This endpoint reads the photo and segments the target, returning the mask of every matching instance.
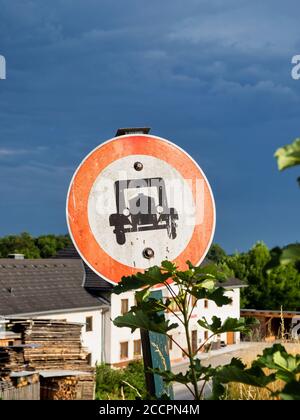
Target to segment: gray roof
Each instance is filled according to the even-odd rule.
[[[92,292],[108,292],[113,289],[113,285],[108,282],[102,278],[98,275],[83,262],[85,269],[85,276],[84,287],[88,290]],[[81,259],[81,258],[73,244],[62,250],[57,253],[57,254],[54,258],[58,259],[62,258],[77,259]],[[245,283],[239,279],[232,277],[223,283],[219,283],[218,286],[221,286],[225,288],[235,288],[248,287]],[[205,266],[212,263],[206,257],[201,265]]]
[[[84,287],[92,292],[95,291],[103,292],[107,292],[112,290],[113,286],[112,284],[108,282],[98,275],[84,263],[83,263],[85,271]],[[72,259],[76,259],[81,260],[81,258],[73,244],[65,248],[58,252],[54,258],[57,259],[65,258]]]
[[[60,370],[51,369],[47,370],[38,370],[36,373],[38,372],[40,375],[41,376],[45,378],[54,377],[60,377],[79,376],[90,376],[91,374],[91,372],[78,371],[74,370]]]
[[[28,260],[0,259],[0,315],[28,315],[42,313],[54,313],[105,307],[107,306],[107,302],[100,298],[92,295],[84,289],[85,272],[83,264],[80,259],[66,259],[54,260],[56,259]]]
[[[233,277],[231,278],[230,278],[223,283],[218,283],[218,286],[220,286],[224,288],[240,288],[247,287],[247,284],[246,284],[242,281],[239,279]]]

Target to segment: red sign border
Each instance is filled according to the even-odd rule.
[[[123,276],[129,276],[145,270],[127,266],[115,260],[102,249],[94,237],[89,225],[88,216],[88,199],[90,191],[98,175],[111,163],[120,158],[134,154],[153,156],[165,161],[176,169],[186,179],[203,179],[206,206],[204,216],[205,224],[196,225],[190,241],[185,250],[173,261],[183,270],[188,259],[196,265],[202,262],[211,245],[215,231],[216,213],[214,197],[209,183],[205,175],[193,158],[178,146],[168,140],[153,135],[137,134],[131,134],[122,136],[115,137],[99,145],[87,155],[77,168],[71,180],[67,196],[66,211],[67,224],[71,238],[77,251],[88,266],[97,274],[113,285],[117,284]],[[193,184],[193,195],[195,200],[197,187]],[[120,148],[116,144],[122,142],[124,147]],[[197,253],[200,257],[195,261],[194,257]]]

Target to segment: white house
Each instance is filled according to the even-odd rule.
[[[54,319],[65,320],[82,324],[82,344],[87,350],[89,364],[93,365],[104,362],[103,345],[104,339],[103,335],[104,315],[109,308],[108,302],[99,296],[94,296],[87,292],[83,286],[86,275],[82,260],[78,259],[43,259],[39,260],[17,259],[0,259],[0,316],[11,319],[20,318]]]
[[[116,327],[112,324],[111,320],[124,313],[134,305],[134,292],[127,292],[120,295],[111,294],[110,310],[106,315],[106,327],[105,354],[107,363],[116,366],[124,366],[131,360],[137,359],[141,357],[141,347],[140,334],[137,329],[133,334],[129,328],[120,328]],[[227,295],[232,299],[232,304],[221,307],[218,307],[214,302],[210,301],[200,300],[194,309],[191,318],[191,326],[190,333],[194,350],[198,349],[201,344],[209,337],[209,333],[202,328],[197,324],[197,320],[205,316],[209,323],[214,315],[219,317],[224,321],[227,317],[240,318],[240,287],[244,286],[236,279],[232,279],[227,282],[225,287],[228,289]],[[169,349],[171,362],[178,362],[184,359],[181,349],[169,340]],[[183,326],[179,325],[175,331],[170,333],[175,341],[179,343],[182,348],[187,348]],[[239,333],[227,333],[218,338],[225,345],[231,345],[239,342],[240,338]],[[172,322],[178,323],[177,318],[169,312],[165,315],[168,316]],[[163,297],[170,297],[168,290],[163,289]]]
[[[32,260],[18,259],[0,259],[0,315],[10,318],[28,318],[61,319],[82,324],[82,345],[87,348],[89,355],[89,363],[94,366],[100,363],[107,363],[116,367],[124,366],[131,360],[141,358],[142,353],[140,335],[138,330],[133,333],[127,328],[116,328],[111,321],[118,316],[127,312],[134,303],[134,292],[129,292],[119,295],[112,294],[113,286],[98,276],[84,264],[73,247],[71,247],[58,253],[57,257],[53,259]],[[219,308],[212,301],[199,301],[191,317],[191,330],[192,344],[195,351],[208,337],[208,331],[203,330],[197,323],[198,319],[205,316],[209,322],[214,314],[223,320],[228,317],[240,318],[240,287],[244,287],[238,279],[231,279],[226,283],[227,293],[232,299],[232,304]],[[170,340],[169,348],[171,361],[179,361],[183,359],[182,351]],[[175,341],[179,343],[182,348],[186,348],[183,329],[181,325],[171,334]],[[223,344],[230,345],[239,341],[239,334],[227,333],[218,338]],[[167,312],[166,316],[170,317],[172,322],[178,321],[174,315]],[[168,292],[165,288],[163,295],[168,297]]]

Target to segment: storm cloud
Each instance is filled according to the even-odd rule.
[[[291,57],[300,53],[300,38],[298,20],[300,5],[296,0],[282,2],[278,0],[255,1],[233,0],[222,1],[176,0],[154,1],[132,0],[55,0],[48,2],[37,0],[0,0],[0,52],[7,60],[7,80],[0,80],[0,235],[27,230],[34,234],[66,231],[64,212],[66,191],[73,172],[86,153],[103,141],[112,137],[119,126],[151,126],[153,133],[170,139],[192,154],[206,173],[215,193],[217,208],[217,223],[216,240],[229,251],[246,249],[260,238],[271,246],[299,240],[294,228],[294,221],[299,213],[300,198],[295,181],[297,170],[279,174],[273,156],[275,149],[299,136],[300,83],[291,78]]]

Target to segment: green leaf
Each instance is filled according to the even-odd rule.
[[[163,269],[172,274],[175,272],[176,272],[177,266],[173,263],[169,261],[166,260],[162,262],[161,265]]]
[[[277,150],[274,155],[277,159],[278,166],[279,170],[283,170],[287,168],[295,166],[300,164],[300,138],[298,138],[292,143],[278,149]]]
[[[138,328],[143,329],[154,332],[165,334],[172,329],[177,328],[178,324],[175,323],[171,324],[169,320],[165,320],[164,314],[153,313],[150,318],[147,313],[142,310],[138,309],[134,312],[131,311],[122,316],[117,317],[113,322],[117,327],[126,327],[131,328],[132,333]]]
[[[224,395],[226,390],[224,386],[225,385],[222,385],[217,378],[218,377],[213,377],[212,382],[212,390],[211,394],[208,399],[209,400],[221,400]]]
[[[140,289],[144,287],[158,285],[164,282],[170,277],[170,273],[163,273],[159,266],[153,266],[147,270],[143,273],[140,272],[135,275],[130,276],[126,277],[122,277],[121,281],[113,290],[115,294],[120,294],[128,291]]]
[[[137,304],[139,304],[146,300],[149,296],[151,292],[150,287],[148,287],[140,291],[135,292],[135,297]]]
[[[204,317],[202,320],[198,320],[198,323],[201,327],[210,331],[214,334],[219,334],[227,332],[238,332],[249,333],[252,322],[251,324],[244,318],[237,319],[229,317],[222,323],[220,318],[213,316],[212,318],[212,322],[210,325]]]
[[[193,287],[190,291],[191,295],[195,296],[198,299],[207,299],[215,302],[217,306],[221,307],[222,306],[230,304],[233,300],[224,294],[227,292],[224,288],[220,287],[213,289],[206,289],[198,286],[198,283],[197,285]]]
[[[205,317],[203,317],[203,319],[197,321],[199,325],[203,328],[212,332],[213,333],[218,333],[218,332],[222,325],[221,320],[221,319],[215,316],[212,317],[212,322],[210,325],[207,321]]]
[[[168,384],[174,382],[180,383],[183,384],[187,384],[191,382],[191,380],[188,374],[184,374],[180,373],[176,374],[170,371],[166,371],[162,370],[155,368],[157,369],[148,369],[154,374],[156,374],[162,377],[165,383],[166,382]]]
[[[205,288],[211,291],[212,290],[215,288],[215,280],[209,279],[207,279],[203,281],[199,286],[197,284],[197,287]]]
[[[220,367],[216,375],[217,381],[222,384],[226,384],[232,382],[236,382],[241,383],[252,386],[259,387],[264,387],[275,380],[276,378],[274,374],[266,375],[263,370],[258,367],[254,368],[246,369],[245,370],[244,365],[238,365],[235,359],[231,364]]]
[[[295,380],[294,380],[285,385],[285,386],[281,392],[280,391],[279,395],[283,400],[296,400],[300,401],[300,382]]]
[[[207,381],[211,379],[215,374],[216,373],[216,369],[211,367],[211,365],[206,366],[202,365],[201,360],[199,359],[194,359],[193,364],[193,365],[197,379],[197,381],[203,380]],[[193,374],[192,372],[192,368],[190,364],[189,369],[191,379]]]
[[[279,369],[282,371],[290,372],[294,374],[300,373],[300,355],[292,355],[287,353],[284,347],[280,344],[274,344],[271,348],[267,348],[263,350],[263,355],[259,356],[257,360],[254,363],[254,364],[271,369],[277,370]]]
[[[288,360],[285,359],[282,355],[280,351],[276,351],[278,352],[274,353],[273,360],[274,358],[274,362],[277,366],[282,368],[288,370]]]

